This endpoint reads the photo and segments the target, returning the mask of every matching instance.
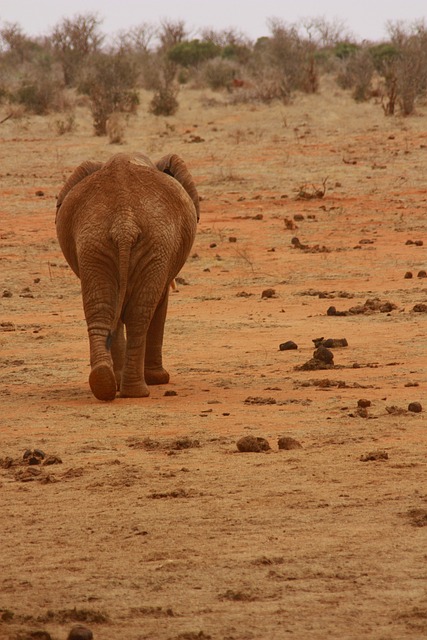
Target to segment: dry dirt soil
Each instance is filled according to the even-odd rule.
[[[317,96],[297,96],[291,105],[228,104],[229,96],[183,89],[177,115],[166,119],[147,114],[149,95],[143,95],[139,114],[129,118],[122,146],[93,136],[88,107],[77,106],[75,131],[58,136],[58,116],[12,118],[0,125],[1,148],[0,253],[1,287],[0,342],[1,397],[0,434],[0,638],[11,640],[44,639],[63,640],[78,622],[91,629],[96,640],[243,640],[329,638],[392,640],[427,637],[427,449],[426,406],[427,266],[427,105],[410,118],[385,117],[379,103],[357,104],[345,93],[326,83]],[[117,151],[142,150],[156,160],[169,151],[182,155],[194,176],[201,196],[201,217],[196,242],[170,301],[164,360],[172,376],[169,386],[152,387],[150,398],[98,402],[88,390],[88,347],[79,283],[62,256],[55,235],[55,196],[72,169],[84,159],[104,160]],[[346,339],[348,346],[333,348],[334,363],[324,370],[313,357],[314,339]],[[236,442],[247,435],[269,440],[269,451],[239,452]],[[278,448],[280,438],[294,438],[300,448]],[[297,350],[279,350],[286,341],[296,342]]]

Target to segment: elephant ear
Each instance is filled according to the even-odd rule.
[[[58,210],[69,191],[83,179],[88,176],[100,169],[104,164],[100,162],[89,161],[85,161],[76,168],[70,176],[66,182],[61,190],[57,199],[57,203],[56,207],[58,212]]]
[[[168,154],[160,159],[156,164],[157,168],[161,171],[175,178],[185,189],[193,201],[197,215],[197,221],[199,221],[200,215],[200,199],[193,179],[184,161],[176,154]]]

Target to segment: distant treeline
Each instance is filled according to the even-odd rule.
[[[180,85],[226,92],[230,103],[256,101],[268,103],[274,100],[289,101],[296,92],[317,93],[321,74],[333,75],[340,87],[349,90],[357,102],[376,98],[386,115],[413,113],[417,102],[425,97],[427,86],[427,28],[424,22],[388,24],[388,39],[382,42],[356,42],[341,24],[328,22],[322,18],[308,19],[296,24],[287,24],[276,17],[268,22],[269,35],[253,41],[234,29],[219,31],[203,29],[197,38],[191,37],[183,21],[164,20],[157,26],[145,23],[109,37],[101,31],[101,21],[96,14],[89,13],[63,19],[44,37],[30,37],[16,24],[0,23],[0,106],[18,113],[19,107],[29,113],[42,114],[71,111],[78,95],[86,96],[92,112],[95,134],[106,134],[108,120],[113,113],[133,113],[138,109],[140,88],[153,91],[150,109],[156,115],[171,115],[177,110]]]

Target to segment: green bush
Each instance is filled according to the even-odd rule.
[[[172,47],[168,52],[168,56],[170,60],[186,68],[198,66],[203,62],[218,56],[221,52],[221,48],[213,42],[207,41],[201,41],[196,39],[194,40],[181,42]]]

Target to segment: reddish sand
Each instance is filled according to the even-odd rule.
[[[84,623],[98,640],[206,640],[365,638],[372,640],[418,639],[427,635],[426,572],[427,517],[426,468],[426,327],[427,305],[427,280],[417,274],[427,269],[427,147],[426,106],[411,118],[385,118],[379,103],[355,104],[347,94],[328,85],[316,96],[297,96],[292,105],[227,105],[225,96],[182,90],[178,115],[165,119],[148,115],[146,94],[137,117],[128,119],[125,144],[118,146],[92,135],[89,111],[78,107],[76,132],[56,136],[56,116],[10,119],[0,126],[2,151],[0,223],[1,311],[0,315],[1,419],[0,637],[12,640],[40,637],[64,640],[73,624]],[[172,382],[152,389],[150,398],[99,402],[90,394],[88,348],[79,284],[60,252],[55,233],[55,196],[74,167],[87,158],[103,160],[121,150],[142,150],[156,160],[169,151],[182,155],[193,174],[201,196],[201,220],[194,248],[170,301],[164,357]],[[333,349],[333,369],[299,370],[314,354],[313,338],[346,338],[348,347]],[[236,440],[249,435],[267,438],[272,449],[266,453],[238,453]],[[51,457],[52,465],[27,465],[23,452],[37,448]],[[303,448],[279,451],[278,437],[298,439]],[[341,312],[359,306],[359,313],[327,315],[330,306]],[[291,339],[299,348],[281,352],[278,346]],[[412,402],[421,403],[422,412],[407,411]],[[357,406],[360,399],[371,401],[367,408]]]

